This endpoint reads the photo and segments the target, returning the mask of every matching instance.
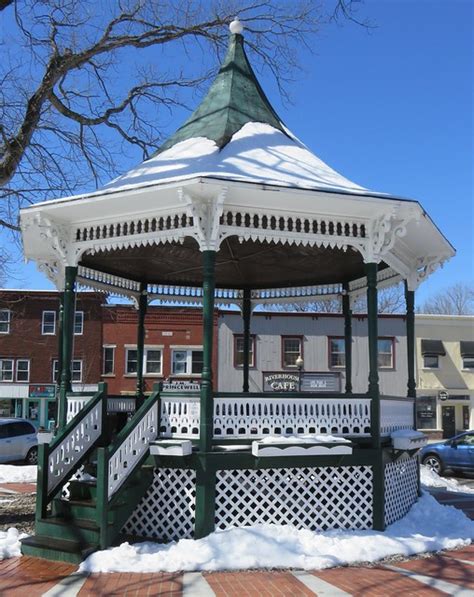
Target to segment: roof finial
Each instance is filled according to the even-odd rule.
[[[231,33],[234,34],[242,34],[242,32],[244,28],[237,16],[230,24],[229,27]]]

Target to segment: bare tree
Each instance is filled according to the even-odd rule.
[[[432,314],[461,315],[470,315],[474,314],[474,286],[463,283],[456,283],[431,297],[422,304],[417,311],[421,313]]]
[[[352,0],[284,0],[277,2],[266,0],[162,0],[104,0],[100,2],[81,0],[0,0],[0,16],[4,33],[0,74],[0,185],[3,189],[3,200],[0,204],[0,226],[18,231],[18,207],[43,199],[78,192],[93,183],[97,186],[116,174],[117,156],[127,155],[134,160],[146,158],[162,141],[161,132],[171,110],[191,103],[192,93],[209,79],[216,62],[211,55],[222,53],[228,34],[227,26],[237,14],[246,27],[246,41],[258,65],[270,69],[283,92],[298,65],[298,49],[309,44],[321,26],[341,17],[358,22]]]

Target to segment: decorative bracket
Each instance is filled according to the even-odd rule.
[[[220,221],[223,211],[224,203],[227,192],[227,187],[223,187],[220,192],[217,198],[209,198],[203,199],[190,196],[181,189],[178,191],[181,198],[184,202],[189,215],[193,218],[194,230],[193,236],[197,240],[201,251],[218,251],[220,243],[219,232]]]
[[[429,275],[435,272],[438,268],[443,267],[444,263],[449,259],[449,256],[428,256],[430,257],[418,258],[416,266],[406,278],[408,290],[415,291],[421,283],[427,279]]]

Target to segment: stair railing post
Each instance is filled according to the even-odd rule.
[[[48,491],[48,476],[49,468],[48,470],[49,444],[38,444],[38,451],[37,474],[36,503],[36,521],[46,516]]]
[[[97,469],[96,502],[96,521],[100,534],[99,543],[101,549],[106,549],[108,546],[108,474],[108,447],[99,447],[97,450]]]
[[[71,383],[72,375],[71,371],[73,346],[75,307],[75,286],[77,271],[77,267],[66,266],[65,271],[65,284],[63,304],[62,349],[62,364],[58,411],[58,419],[57,424],[60,432],[66,425],[67,419],[67,395],[71,390]]]

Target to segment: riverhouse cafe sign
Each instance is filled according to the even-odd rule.
[[[332,392],[341,392],[341,378],[340,373],[324,372],[323,373],[317,372],[263,372],[263,392],[289,392],[296,391],[319,392],[323,393]]]

